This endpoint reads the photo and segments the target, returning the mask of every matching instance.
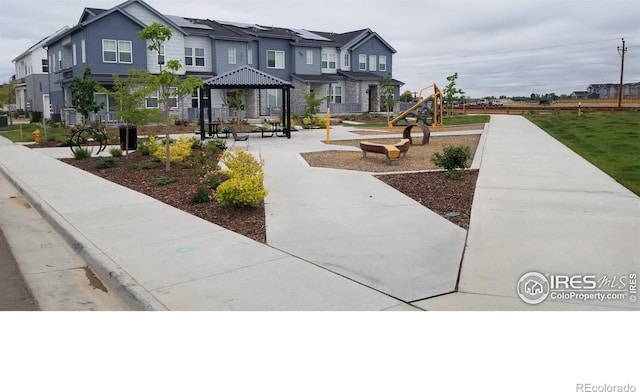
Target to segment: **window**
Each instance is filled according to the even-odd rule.
[[[205,65],[205,52],[204,48],[196,48],[194,49],[195,53],[195,65],[197,66],[204,67]]]
[[[360,54],[359,57],[359,68],[357,68],[361,71],[366,71],[367,67],[367,55],[365,54]]]
[[[193,48],[185,47],[185,65],[188,66],[192,66],[193,64]]]
[[[170,87],[169,89],[169,93],[170,95],[168,99],[168,107],[173,108],[177,108],[178,104],[177,89],[176,87]]]
[[[132,62],[132,42],[130,41],[118,41],[118,62],[123,63],[131,64]]]
[[[236,64],[236,49],[234,48],[228,48],[228,64]]]
[[[307,49],[306,52],[306,64],[308,65],[312,65],[313,63],[313,52],[311,49]]]
[[[113,63],[117,63],[117,42],[114,40],[102,40],[103,62]]]
[[[75,42],[72,46],[72,58],[73,66],[76,66],[77,64],[77,53],[76,46]]]
[[[102,42],[103,62],[110,63],[123,63],[132,64],[132,42],[130,41],[103,39]],[[84,56],[84,49],[83,52],[83,64],[85,59]],[[83,50],[84,48],[84,40],[83,43]]]
[[[58,57],[59,65],[58,69],[61,70],[63,69],[62,52],[63,51],[58,51]]]
[[[285,69],[284,61],[285,63],[285,55],[284,51],[267,50],[267,68],[281,69]]]
[[[322,56],[322,69],[327,69],[332,70],[336,69],[336,54],[332,53],[323,53]]]
[[[344,67],[349,68],[350,66],[350,56],[347,52],[344,56],[344,58],[343,63]]]
[[[153,92],[149,94],[145,100],[145,104],[146,108],[158,108],[158,94],[157,92]]]
[[[375,55],[369,55],[369,71],[376,71],[377,69],[377,56]]]
[[[380,56],[379,57],[379,71],[385,71],[387,70],[386,65],[386,56],[382,55]]]
[[[82,40],[81,43],[81,57],[83,65],[85,62],[86,64],[86,49],[85,40]]]
[[[56,72],[56,57],[54,53],[51,58],[51,64],[53,73],[54,72]]]
[[[247,51],[247,64],[252,65],[253,63],[253,49],[249,48]]]
[[[49,65],[48,59],[43,59],[41,60],[42,66],[42,71],[43,73],[47,73],[49,72],[49,68],[48,63]]]
[[[269,108],[280,107],[282,103],[282,90],[276,89],[271,89],[267,90],[267,104]]]
[[[342,86],[338,85],[332,85],[332,90],[330,96],[330,101],[331,103],[340,104],[342,103]]]
[[[191,100],[191,104],[192,108],[199,108],[199,97],[200,99],[199,92],[200,92],[199,88],[195,88],[192,94]]]

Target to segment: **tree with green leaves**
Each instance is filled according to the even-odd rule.
[[[383,100],[386,108],[387,114],[387,122],[390,118],[390,114],[393,110],[395,103],[395,87],[391,78],[391,74],[387,74],[387,75],[383,89]]]
[[[315,90],[310,90],[310,92],[304,95],[304,99],[306,106],[305,114],[305,118],[309,118],[312,124],[316,124],[315,123],[316,116],[320,109],[322,103],[327,100],[328,97],[316,98],[316,94]]]
[[[171,106],[170,101],[183,95],[187,92],[191,92],[197,87],[201,87],[203,83],[201,79],[190,76],[183,79],[177,73],[182,67],[181,61],[173,59],[166,62],[166,69],[163,67],[164,63],[164,43],[170,40],[172,36],[172,32],[170,28],[158,22],[154,22],[141,30],[138,34],[139,38],[147,40],[147,48],[158,55],[159,74],[155,75],[151,75],[148,79],[149,86],[154,86],[158,91],[158,102],[163,105],[164,111],[164,120],[166,132],[166,170],[170,171],[170,147],[169,126]]]
[[[77,76],[73,78],[68,87],[72,94],[75,110],[82,115],[82,122],[85,126],[90,112],[97,113],[102,107],[102,105],[96,103],[94,93],[100,90],[100,84],[95,80],[90,79],[91,72],[91,68],[85,68],[82,79],[78,78]]]
[[[116,101],[116,116],[128,125],[133,126],[143,125],[152,122],[158,122],[162,121],[162,115],[158,109],[149,109],[144,107],[145,98],[156,88],[148,83],[149,72],[136,69],[130,69],[126,78],[113,75],[114,81],[112,90],[108,90],[103,87],[100,89]]]
[[[243,89],[237,89],[233,90],[223,91],[221,93],[223,101],[228,107],[236,109],[236,121],[239,126],[240,123],[240,111],[245,109],[244,101],[244,97],[247,95],[247,91]]]
[[[444,98],[444,102],[448,112],[448,116],[451,116],[453,113],[453,107],[454,103],[457,99],[461,99],[465,95],[464,91],[456,87],[456,81],[458,77],[458,73],[457,72],[445,78],[449,82],[443,91]]]
[[[412,102],[414,98],[414,95],[412,91],[406,90],[400,96],[400,101],[403,102]]]
[[[15,102],[15,80],[11,79],[8,83],[5,83],[0,89],[0,107],[7,105],[9,109],[9,124],[13,126],[13,106],[12,106]]]

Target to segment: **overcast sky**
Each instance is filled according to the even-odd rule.
[[[381,35],[397,52],[393,58],[393,77],[406,83],[402,90],[418,90],[436,81],[444,89],[447,76],[455,72],[459,75],[457,85],[470,97],[526,95],[533,93],[570,93],[575,90],[585,90],[590,83],[619,83],[621,61],[617,48],[625,37],[628,49],[625,59],[624,82],[640,82],[640,0],[481,0],[332,0],[318,1],[296,0],[147,0],[148,4],[164,14],[232,21],[314,30],[341,32],[369,28]],[[0,83],[7,81],[15,72],[12,60],[41,39],[63,27],[75,25],[85,7],[109,9],[125,0],[0,0]]]

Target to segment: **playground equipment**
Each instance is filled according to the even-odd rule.
[[[442,91],[436,83],[421,89],[417,95],[417,102],[405,111],[389,121],[388,125],[390,129],[395,125],[409,125],[420,124],[420,122],[434,130],[438,127],[443,128],[444,126],[442,122],[443,116],[443,95]],[[423,97],[423,93],[433,87],[434,92]],[[408,118],[415,118],[411,124]]]
[[[375,153],[382,154],[386,156],[389,163],[393,163],[399,159],[401,154],[405,157],[408,150],[409,150],[410,142],[408,139],[403,139],[399,142],[394,144],[381,144],[372,142],[362,141],[360,143],[360,147],[363,153],[363,158],[367,158],[366,157],[367,152],[371,153]]]

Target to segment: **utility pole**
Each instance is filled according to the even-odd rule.
[[[624,38],[622,38],[622,47],[618,46],[617,49],[621,57],[621,65],[620,82],[618,94],[618,107],[621,107],[622,100],[623,86],[624,61],[625,54],[627,50]]]

